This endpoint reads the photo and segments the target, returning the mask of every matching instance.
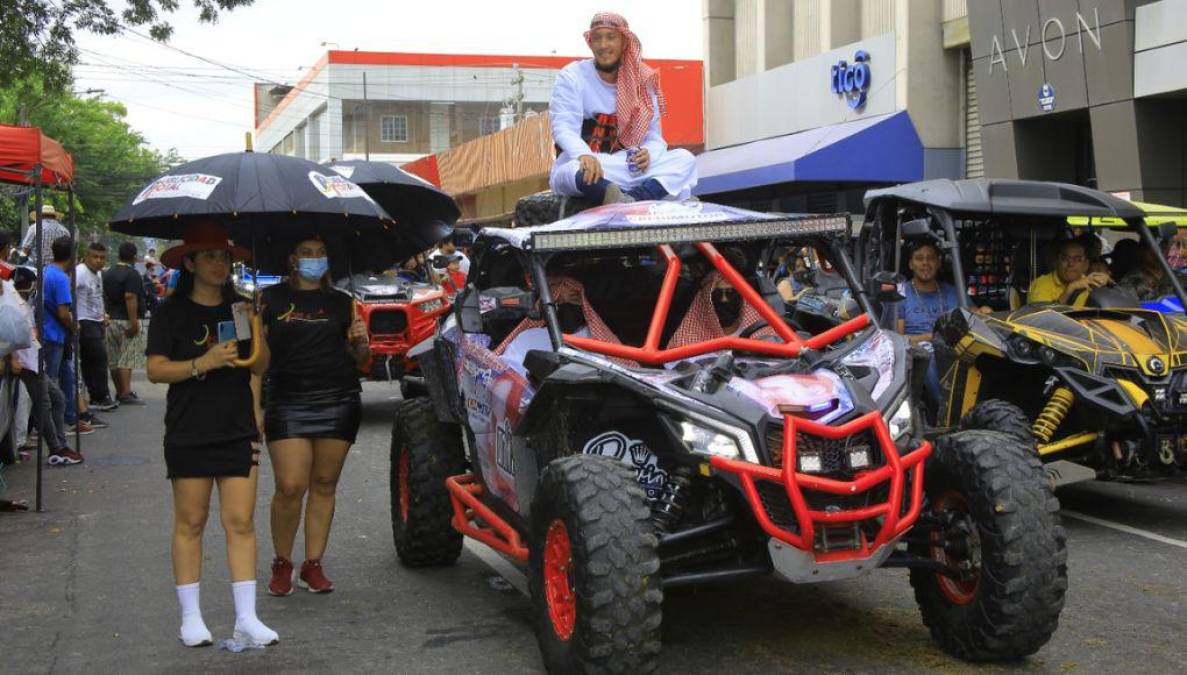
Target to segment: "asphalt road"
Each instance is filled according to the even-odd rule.
[[[333,535],[324,563],[338,590],[322,597],[300,591],[283,600],[260,594],[259,616],[281,634],[281,644],[263,651],[234,654],[213,648],[185,649],[176,640],[178,615],[169,564],[170,498],[161,451],[164,388],[141,382],[136,387],[150,405],[107,414],[112,427],[84,438],[85,465],[46,469],[46,512],[0,514],[0,673],[253,672],[531,673],[541,670],[525,597],[516,588],[518,574],[497,575],[475,545],[452,569],[409,571],[397,564],[391,543],[387,483],[390,414],[398,393],[391,385],[366,385],[364,426],[343,475]],[[862,580],[800,587],[764,580],[671,591],[665,599],[663,672],[766,673],[796,670],[836,672],[1126,672],[1167,673],[1187,671],[1187,484],[1151,485],[1091,484],[1074,486],[1061,493],[1069,539],[1070,590],[1058,633],[1037,655],[1020,663],[974,667],[949,658],[935,647],[919,620],[904,570],[884,570]],[[229,636],[234,621],[221,532],[213,516],[206,537],[203,611],[216,640]],[[267,512],[273,476],[264,462],[258,511],[261,592],[271,554]],[[32,465],[7,468],[8,497],[32,497]]]

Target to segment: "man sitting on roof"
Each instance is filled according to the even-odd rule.
[[[559,152],[550,176],[550,187],[559,194],[584,197],[598,203],[675,198],[686,199],[697,182],[695,161],[690,152],[681,149],[669,150],[662,136],[658,118],[667,111],[656,71],[642,62],[641,43],[622,16],[606,12],[595,14],[585,38],[595,58],[570,63],[559,72],[549,105],[551,129]]]

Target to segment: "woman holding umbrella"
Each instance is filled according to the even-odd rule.
[[[205,646],[213,642],[199,609],[199,582],[202,560],[202,538],[214,485],[218,486],[221,520],[225,533],[236,615],[234,638],[237,642],[268,645],[277,643],[279,635],[261,622],[255,612],[256,570],[256,541],[253,516],[256,497],[259,433],[253,413],[255,407],[248,368],[232,367],[241,364],[233,305],[242,302],[229,281],[232,261],[247,259],[247,250],[231,245],[223,227],[211,221],[196,221],[185,228],[184,243],[167,250],[161,259],[181,272],[177,290],[154,314],[147,338],[147,375],[151,382],[168,384],[164,442],[167,471],[173,487],[174,515],[172,559],[181,613],[180,640],[187,646]],[[265,345],[259,339],[259,355],[249,373],[262,375],[270,359]]]
[[[367,331],[349,296],[331,288],[327,245],[319,237],[300,240],[290,251],[288,282],[269,287],[263,292],[265,329],[273,358],[265,382],[264,428],[277,485],[271,506],[271,528],[275,552],[268,592],[275,596],[288,596],[293,589],[292,547],[302,516],[302,501],[309,495],[304,509],[305,549],[298,584],[314,593],[332,592],[333,586],[321,566],[335,509],[337,483],[348,451],[358,432],[361,415],[358,369],[370,359]]]

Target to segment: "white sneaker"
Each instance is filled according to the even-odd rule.
[[[213,644],[212,635],[200,617],[195,620],[186,621],[182,624],[178,639],[187,647],[198,647],[209,646]]]
[[[237,619],[234,629],[232,639],[237,642],[255,646],[270,646],[279,643],[279,637],[276,632],[265,625],[256,617],[246,619]]]

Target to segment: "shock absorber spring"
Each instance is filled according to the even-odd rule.
[[[664,484],[663,491],[652,506],[652,520],[657,530],[662,533],[670,532],[684,514],[687,497],[691,486],[690,471],[687,467],[679,467],[672,473]]]
[[[1040,443],[1045,443],[1049,442],[1069,411],[1075,398],[1071,390],[1066,387],[1060,386],[1053,392],[1041,412],[1032,424],[1032,432]]]

